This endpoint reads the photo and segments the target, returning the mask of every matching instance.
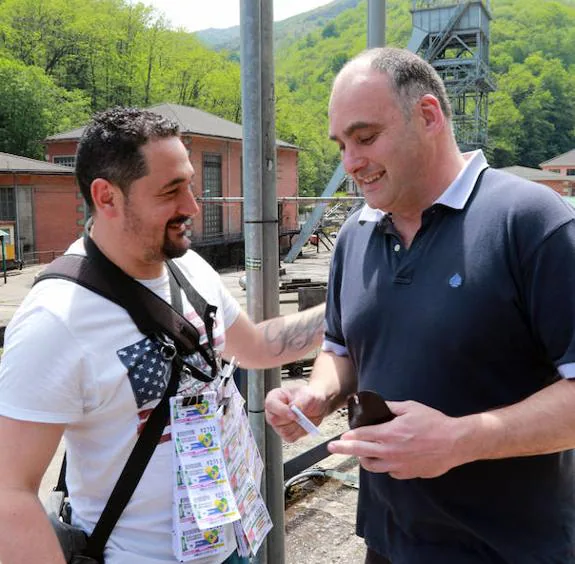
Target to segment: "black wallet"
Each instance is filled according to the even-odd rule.
[[[351,395],[348,399],[348,417],[349,427],[352,429],[359,427],[379,424],[391,421],[395,417],[380,394],[374,391],[364,390]]]

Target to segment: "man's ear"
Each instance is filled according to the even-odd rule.
[[[123,201],[123,195],[120,189],[106,180],[101,178],[96,178],[91,185],[91,194],[94,205],[94,211],[99,215],[111,218],[116,217],[121,209]]]
[[[431,94],[426,94],[418,101],[418,111],[424,125],[425,130],[431,133],[437,133],[444,129],[446,121],[439,100]]]

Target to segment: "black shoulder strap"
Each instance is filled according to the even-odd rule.
[[[197,329],[163,299],[113,265],[117,271],[111,268],[102,269],[99,265],[83,256],[67,254],[57,258],[36,278],[34,285],[46,279],[59,278],[75,282],[100,295],[126,309],[141,332],[148,336],[164,333],[174,340],[180,351],[188,354],[198,349],[199,336]]]
[[[176,394],[181,370],[183,365],[180,356],[175,356],[172,362],[172,371],[167,387],[159,404],[154,408],[126,463],[119,478],[95,527],[88,539],[88,543],[83,555],[93,558],[99,562],[103,562],[103,553],[109,537],[124,509],[130,500],[150,460],[161,437],[169,415],[169,398]]]

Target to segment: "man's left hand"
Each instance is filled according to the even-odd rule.
[[[395,402],[387,401],[388,405],[396,417],[388,423],[362,427],[344,433],[339,440],[331,442],[328,446],[329,452],[357,456],[362,467],[371,472],[386,472],[396,479],[429,478],[440,476],[452,468],[464,462],[459,445],[460,433],[458,429],[457,419],[447,416],[439,411],[414,401]]]

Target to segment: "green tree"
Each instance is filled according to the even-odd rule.
[[[87,98],[78,91],[70,92],[58,87],[39,67],[32,67],[0,56],[0,151],[36,158],[42,158],[43,152],[42,140],[53,133],[81,125],[89,117],[89,104]]]

